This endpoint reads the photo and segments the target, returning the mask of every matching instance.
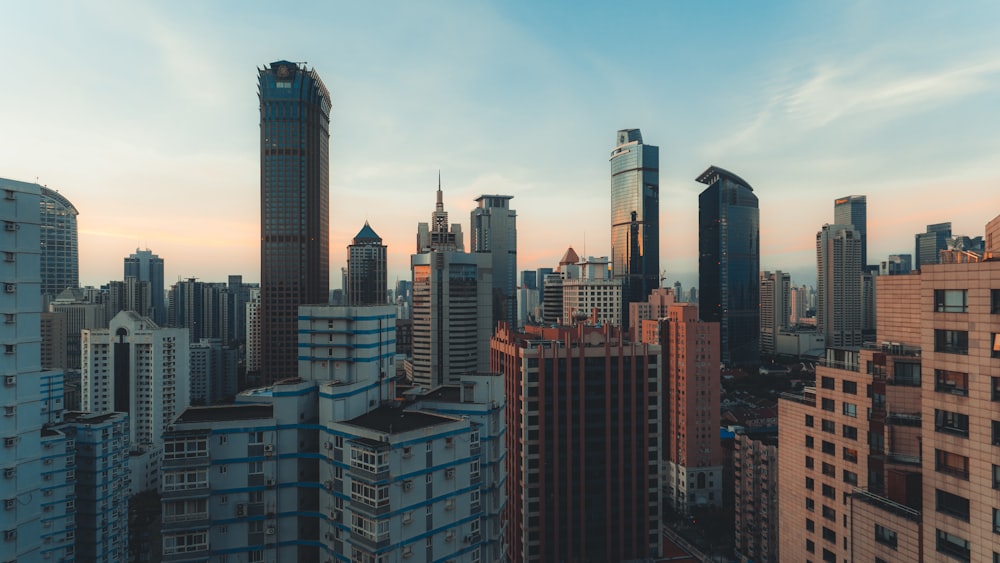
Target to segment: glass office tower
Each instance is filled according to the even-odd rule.
[[[701,320],[721,323],[721,359],[724,364],[741,366],[758,364],[760,351],[759,255],[759,217],[758,200],[748,183],[731,172],[712,166],[696,179],[709,186],[699,195],[699,308]]]
[[[611,154],[611,219],[612,275],[623,282],[623,326],[628,327],[628,303],[645,301],[651,291],[659,285],[659,170],[658,147],[643,144],[640,129],[618,130],[617,145]]]
[[[262,378],[269,382],[297,375],[297,317],[299,304],[328,304],[329,296],[329,133],[331,102],[330,94],[317,73],[298,63],[277,61],[259,70],[261,190],[261,312]]]
[[[77,219],[78,211],[69,200],[56,191],[43,186],[41,190],[40,208],[41,216],[41,292],[43,296],[49,296],[53,298],[65,289],[79,287],[79,268]]]
[[[834,224],[845,225],[853,225],[855,230],[859,233],[861,245],[861,270],[865,271],[868,265],[867,258],[867,209],[866,196],[862,195],[851,195],[835,199],[834,218]]]

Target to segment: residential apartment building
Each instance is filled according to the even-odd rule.
[[[562,280],[562,324],[571,325],[578,319],[587,319],[590,324],[610,324],[622,326],[623,298],[622,278],[612,278],[609,266],[610,262],[607,257],[589,257],[576,264],[575,271],[579,273],[574,277],[567,277]]]
[[[779,493],[778,449],[777,432],[772,431],[738,431],[734,438],[734,531],[735,549],[741,562],[779,563],[778,524],[778,503]]]
[[[765,271],[760,274],[760,338],[761,352],[773,355],[777,353],[777,340],[780,332],[789,328],[791,321],[791,280],[789,274],[778,271],[773,272]]]

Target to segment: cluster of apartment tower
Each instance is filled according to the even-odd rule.
[[[517,274],[516,212],[508,195],[483,195],[475,200],[467,249],[460,223],[450,223],[439,178],[431,221],[419,223],[409,279],[388,299],[386,245],[367,221],[348,247],[342,290],[332,305],[329,275],[329,128],[332,98],[317,73],[303,64],[280,61],[259,68],[261,151],[261,285],[180,280],[166,292],[162,259],[145,249],[126,258],[124,278],[100,289],[79,288],[75,208],[63,195],[35,184],[0,179],[2,341],[0,521],[0,560],[213,562],[582,561],[653,560],[663,552],[665,515],[721,506],[732,491],[737,554],[744,560],[839,561],[1000,560],[1000,314],[1000,218],[987,225],[985,238],[952,237],[947,222],[916,236],[916,257],[893,255],[878,266],[868,266],[865,196],[837,199],[834,220],[816,233],[817,283],[814,296],[781,271],[760,272],[758,199],[745,179],[713,165],[696,179],[707,186],[699,197],[699,284],[686,295],[664,287],[659,261],[659,153],[636,129],[619,130],[611,158],[611,256],[582,257],[569,247],[556,267]],[[756,368],[762,355],[796,355],[821,349],[815,385],[778,400],[778,433],[738,432],[728,459],[720,440],[720,366]],[[129,531],[129,499],[142,492],[159,495],[154,530]],[[813,331],[799,328],[816,309]]]

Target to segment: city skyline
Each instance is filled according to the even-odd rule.
[[[568,245],[587,255],[610,255],[608,155],[613,131],[637,127],[661,149],[660,260],[669,282],[679,279],[688,288],[697,278],[697,173],[714,164],[752,178],[761,208],[761,269],[789,271],[796,283],[814,283],[814,236],[829,219],[829,202],[848,193],[868,196],[868,261],[913,251],[913,236],[931,224],[951,221],[956,234],[978,235],[1000,205],[998,143],[987,118],[1000,83],[1000,58],[990,34],[999,8],[985,2],[960,6],[855,3],[824,6],[778,3],[761,6],[648,4],[642,18],[577,7],[572,14],[528,4],[420,7],[398,4],[379,15],[362,6],[314,6],[312,16],[292,33],[281,32],[279,13],[228,4],[170,7],[108,3],[51,7],[12,5],[1,27],[0,46],[33,55],[9,61],[11,76],[35,76],[40,68],[72,89],[9,88],[3,92],[2,116],[10,135],[0,141],[0,165],[5,177],[36,182],[57,190],[79,209],[80,282],[95,286],[117,276],[120,258],[138,247],[151,249],[166,260],[165,286],[182,277],[221,280],[233,272],[259,282],[259,132],[254,80],[257,67],[283,57],[305,60],[322,75],[332,94],[330,270],[337,274],[356,227],[367,219],[388,245],[390,282],[407,278],[413,228],[432,199],[439,168],[452,212],[463,218],[482,193],[510,194],[517,200],[519,239],[541,242],[519,251],[519,270],[554,266]],[[713,33],[728,40],[704,41],[704,21],[712,21]]]

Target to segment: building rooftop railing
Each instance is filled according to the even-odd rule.
[[[806,393],[802,394],[787,392],[780,393],[780,398],[791,401],[814,407],[816,406],[815,393]]]
[[[865,503],[880,509],[903,517],[918,523],[922,520],[920,511],[906,506],[870,492],[866,489],[860,488],[855,488],[852,494],[852,497]]]

